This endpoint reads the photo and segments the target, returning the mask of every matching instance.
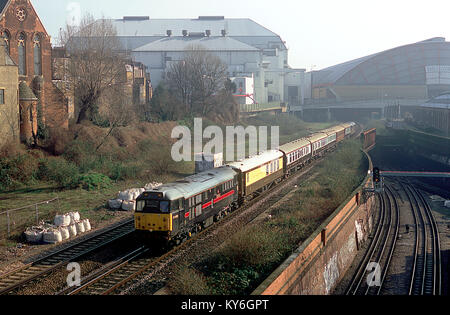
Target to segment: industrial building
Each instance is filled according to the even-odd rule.
[[[440,131],[441,134],[448,137],[450,136],[450,92],[440,95],[421,105],[417,107],[409,108],[403,110],[407,111],[406,116],[410,120],[421,127],[430,128]]]
[[[222,16],[201,16],[195,19],[152,19],[145,17],[126,17],[122,19],[112,20],[124,50],[130,53],[136,62],[142,62],[148,69],[152,78],[152,86],[156,87],[164,78],[166,72],[174,62],[181,61],[185,52],[194,47],[198,47],[219,57],[228,67],[228,76],[238,82],[246,81],[235,94],[242,99],[238,102],[245,104],[254,103],[288,103],[294,105],[302,105],[304,98],[304,69],[291,69],[288,64],[288,49],[280,36],[250,19],[227,19]]]
[[[405,104],[409,100],[416,101],[418,105],[429,99],[437,96],[446,91],[450,91],[450,43],[440,36],[431,39],[395,48],[334,66],[318,71],[314,71],[307,74],[305,92],[309,104],[328,104],[361,101],[377,101],[383,103],[395,100],[403,100]]]

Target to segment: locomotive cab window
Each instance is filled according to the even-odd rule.
[[[136,207],[136,211],[138,212],[151,213],[169,213],[170,205],[170,201],[149,200],[141,200],[137,202]]]

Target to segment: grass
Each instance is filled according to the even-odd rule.
[[[297,183],[298,188],[280,203],[270,210],[271,219],[248,225],[237,233],[233,235],[218,249],[192,266],[176,270],[168,282],[171,290],[177,294],[191,294],[183,289],[198,286],[197,279],[201,278],[201,286],[207,285],[207,293],[214,295],[244,295],[249,294],[305,240],[309,237],[320,224],[333,213],[338,206],[360,185],[366,174],[367,164],[362,154],[358,140],[345,142],[335,153],[326,158],[317,169],[317,175],[308,179],[300,178]],[[195,278],[184,281],[182,285],[176,279],[186,272],[186,268],[194,268],[199,275]]]

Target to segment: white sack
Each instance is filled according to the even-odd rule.
[[[81,221],[77,222],[76,223],[77,234],[81,234],[85,232],[85,228],[83,222]]]
[[[122,204],[122,209],[125,211],[135,211],[136,205],[134,201],[124,201]]]
[[[63,241],[68,239],[70,238],[70,234],[69,229],[68,227],[60,227],[59,230],[61,234],[62,238]]]
[[[71,222],[71,217],[68,215],[56,215],[54,220],[54,224],[58,227],[67,226],[69,226]]]
[[[43,239],[44,230],[27,229],[24,233],[26,238],[27,242],[32,243],[40,243]]]
[[[120,199],[112,199],[114,200],[109,200],[108,205],[110,209],[116,210],[121,208],[122,204],[122,200]]]
[[[43,240],[45,243],[54,244],[62,242],[62,236],[60,231],[58,230],[52,229],[45,232],[44,232],[43,236]]]
[[[86,219],[82,221],[84,225],[85,231],[85,232],[89,232],[91,229],[91,225],[89,219]]]
[[[70,237],[76,237],[77,235],[77,229],[75,224],[71,225],[68,228],[69,233]]]

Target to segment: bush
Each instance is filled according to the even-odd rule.
[[[88,173],[90,174],[81,175],[78,180],[78,187],[82,188],[89,191],[94,190],[98,190],[104,188],[108,188],[111,186],[111,182],[110,178],[102,174],[94,173]]]
[[[73,188],[77,186],[79,181],[79,170],[77,166],[73,163],[66,160],[62,158],[51,157],[49,158],[40,160],[39,167],[37,174],[37,179],[42,180],[48,180],[53,181],[58,184],[62,188]]]
[[[206,279],[201,273],[192,268],[185,266],[179,266],[177,268],[169,281],[168,285],[172,293],[178,295],[206,295],[210,294]]]
[[[247,295],[252,292],[248,292],[254,282],[260,278],[260,274],[255,271],[251,268],[246,268],[242,269],[235,269],[231,272],[214,272],[210,278],[208,279],[208,283],[211,287],[214,294],[221,295]]]
[[[38,168],[38,163],[36,159],[32,156],[28,154],[20,154],[16,156],[9,158],[5,157],[0,159],[0,190],[6,190],[20,184],[25,184],[32,180]]]

